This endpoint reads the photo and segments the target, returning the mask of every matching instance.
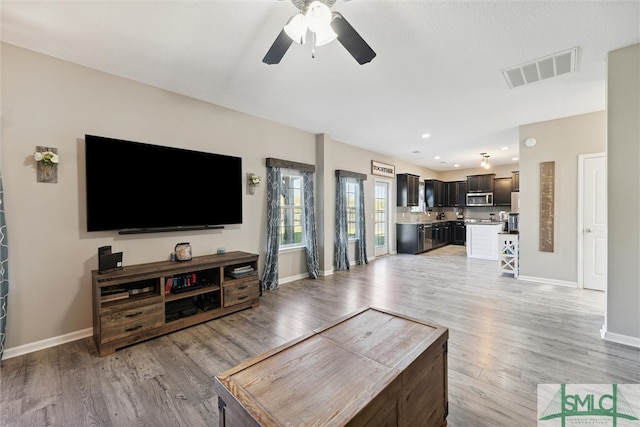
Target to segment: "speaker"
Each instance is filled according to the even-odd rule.
[[[98,273],[104,273],[116,270],[122,269],[122,262],[123,252],[111,253],[111,246],[105,246],[98,249],[99,266]]]

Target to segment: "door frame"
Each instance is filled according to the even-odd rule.
[[[583,232],[584,228],[584,164],[586,159],[604,157],[605,161],[605,176],[607,176],[606,167],[606,152],[598,152],[600,153],[578,154],[578,195],[577,230],[577,287],[584,290],[584,253],[583,249],[584,241],[584,236]],[[607,198],[607,205],[608,203],[608,196]],[[605,295],[606,293],[606,286],[605,288]]]
[[[374,180],[374,193],[373,197],[374,203],[374,234],[373,238],[374,244],[374,257],[375,255],[375,190],[377,182],[385,183],[387,186],[387,197],[386,228],[386,237],[387,255],[393,254],[391,245],[392,239],[395,239],[395,235],[393,236],[391,235],[392,229],[391,225],[392,217],[392,206],[396,206],[391,204],[393,197],[393,180],[376,177]]]

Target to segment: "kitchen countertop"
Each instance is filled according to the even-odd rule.
[[[481,220],[465,220],[465,224],[468,225],[503,225],[504,223],[505,222],[501,221]]]
[[[441,223],[453,222],[460,221],[464,221],[466,225],[501,225],[504,223],[501,221],[481,220],[475,219],[454,219],[448,220],[449,219],[445,220],[420,221],[398,221],[397,224],[419,225],[422,224],[427,225]]]
[[[447,223],[453,221],[463,221],[461,220],[435,220],[431,221],[398,221],[397,224],[401,224],[418,225],[422,224],[427,225],[441,223]]]

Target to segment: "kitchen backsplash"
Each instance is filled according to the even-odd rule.
[[[462,215],[466,219],[474,219],[478,220],[487,219],[492,219],[490,214],[493,213],[495,221],[499,220],[499,214],[501,211],[510,212],[509,206],[501,206],[497,207],[484,207],[460,208],[450,208],[452,207],[430,209],[427,212],[413,211],[411,207],[396,207],[396,220],[398,223],[411,222],[418,222],[433,221],[439,219],[439,214],[444,213],[446,220],[454,220],[458,219],[458,215]]]

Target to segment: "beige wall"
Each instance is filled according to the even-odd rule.
[[[125,265],[168,259],[176,243],[189,240],[195,256],[214,253],[218,247],[225,247],[227,251],[242,250],[264,255],[266,198],[264,184],[252,195],[245,195],[243,224],[220,231],[164,233],[120,237],[116,232],[87,233],[85,224],[84,165],[83,138],[86,133],[239,156],[243,158],[243,173],[252,172],[265,177],[265,157],[274,157],[315,164],[315,135],[260,119],[8,45],[2,44],[2,173],[10,249],[10,290],[6,347],[10,348],[82,330],[92,326],[91,288],[90,271],[97,268],[97,247],[111,245],[114,251],[123,251]],[[37,183],[33,155],[36,145],[57,147],[60,158],[58,184]],[[304,272],[303,252],[282,254],[280,270],[281,278]],[[224,208],[224,200],[211,200],[213,208]]]
[[[534,278],[553,283],[577,286],[577,248],[578,154],[605,152],[606,122],[606,115],[603,111],[521,126],[519,131],[520,145],[520,275],[526,278]],[[555,161],[555,196],[554,253],[539,252],[540,186],[540,162]],[[534,147],[526,147],[522,141],[532,136],[538,141]]]
[[[607,307],[604,330],[606,338],[640,347],[640,222],[638,218],[640,207],[640,43],[625,48],[610,52],[607,58],[608,65],[607,86],[607,158],[608,180],[608,272]]]

